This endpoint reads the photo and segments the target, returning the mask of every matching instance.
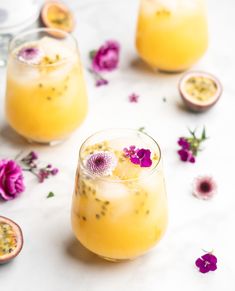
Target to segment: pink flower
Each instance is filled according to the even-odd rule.
[[[0,163],[0,197],[5,200],[11,200],[19,196],[19,194],[23,192],[25,188],[23,181],[23,176],[21,167],[14,161],[12,160],[1,160]]]
[[[95,72],[110,71],[116,69],[119,61],[119,57],[120,47],[119,43],[115,41],[109,40],[103,45],[95,52],[92,58],[92,68]]]
[[[217,191],[217,185],[213,178],[209,176],[200,176],[202,177],[198,177],[194,180],[193,187],[193,195],[198,198],[200,199],[207,200],[211,199],[216,193]]]

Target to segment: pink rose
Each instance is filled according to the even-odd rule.
[[[115,41],[110,41],[112,40],[108,41],[97,50],[99,51],[94,52],[94,54],[92,60],[92,68],[95,72],[110,71],[116,69],[119,61],[119,59],[120,45]]]
[[[11,200],[19,196],[19,194],[23,192],[25,188],[23,181],[23,176],[21,167],[14,161],[12,160],[1,160],[0,163],[0,197],[5,200]]]

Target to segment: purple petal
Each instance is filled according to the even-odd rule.
[[[186,162],[188,159],[189,154],[187,150],[182,149],[178,151],[178,153],[180,157],[181,161],[182,161]]]
[[[137,157],[131,157],[131,159],[130,159],[133,164],[138,164],[139,166],[140,162],[140,159]]]
[[[140,165],[142,166],[140,167],[150,167],[152,164],[152,160],[148,158],[143,158],[141,161]]]
[[[204,265],[200,267],[199,270],[201,273],[206,273],[210,271],[210,266],[208,265],[204,266],[206,265]]]
[[[195,265],[200,268],[200,267],[204,265],[204,261],[200,258],[199,258],[195,261]]]
[[[211,264],[209,265],[210,271],[215,271],[217,269],[217,265],[215,264]]]

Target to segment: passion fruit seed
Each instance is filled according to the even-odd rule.
[[[16,223],[9,219],[4,217],[0,216],[0,264],[5,263],[9,261],[19,254],[22,248],[23,244],[23,236],[20,228]]]
[[[213,97],[216,93],[218,88],[216,84],[213,80],[202,76],[195,77],[191,76],[185,83],[185,89],[188,94],[201,101],[206,101]]]
[[[7,224],[3,222],[0,222],[0,257],[4,255],[9,254],[14,250],[16,249],[17,245],[16,235],[15,234],[11,225]]]

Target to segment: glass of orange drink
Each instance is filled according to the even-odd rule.
[[[85,248],[107,260],[116,261],[131,259],[135,258],[143,254],[155,245],[161,238],[166,230],[168,217],[166,193],[162,165],[161,151],[156,141],[146,134],[136,130],[122,129],[100,131],[88,138],[81,146],[72,205],[72,226],[74,234]]]
[[[205,0],[141,0],[136,35],[136,45],[138,53],[143,60],[155,69],[172,72],[182,71],[191,67],[206,51],[208,44],[208,36],[207,17]]]
[[[48,144],[66,139],[76,128],[80,126],[87,114],[88,103],[84,79],[76,41],[71,35],[56,29],[42,28],[21,33],[11,41],[7,69],[7,80],[5,104],[6,117],[11,127],[18,133],[30,141]]]

